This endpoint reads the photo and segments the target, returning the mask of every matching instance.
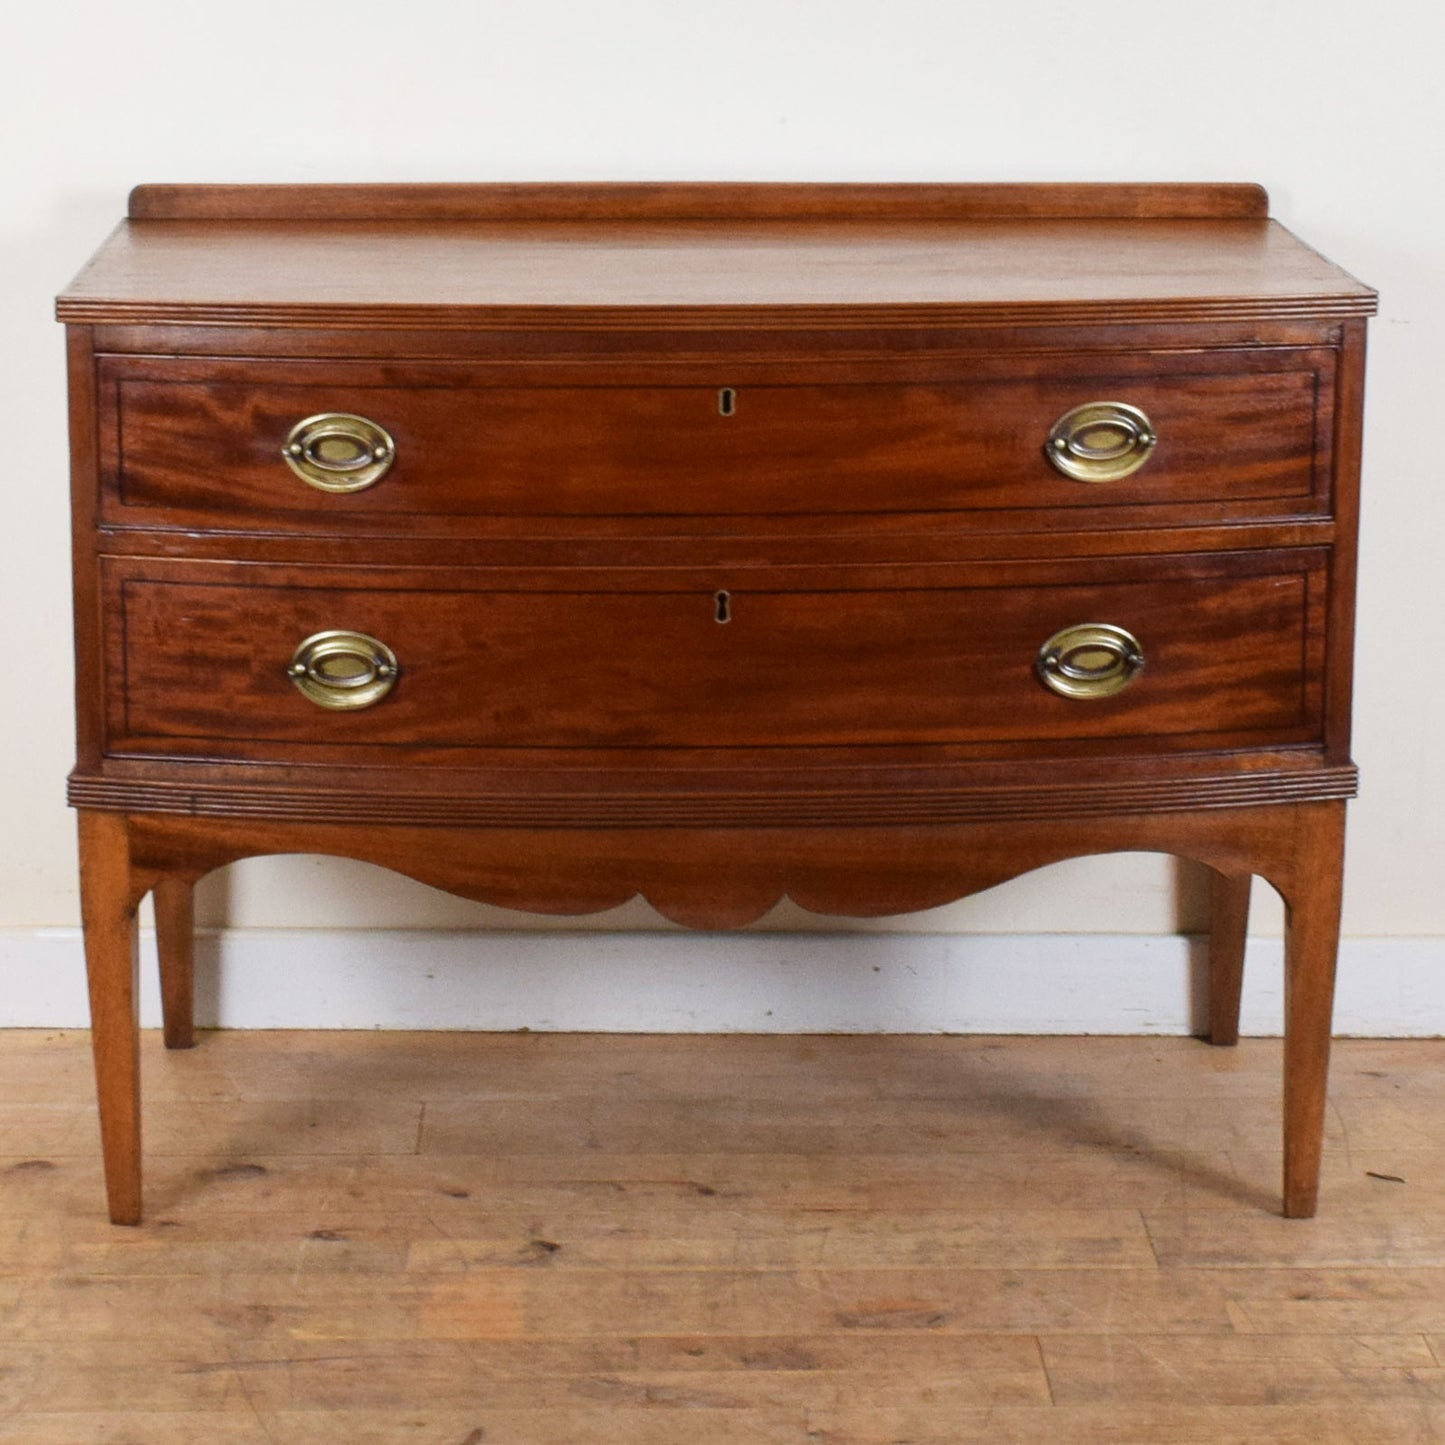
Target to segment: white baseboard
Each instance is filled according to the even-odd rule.
[[[678,1032],[883,1032],[1183,1034],[1203,1029],[1206,976],[1204,940],[1176,936],[742,933],[735,934],[234,930],[199,935],[197,1022],[231,1028],[356,1028]],[[1379,1037],[1445,1035],[1445,938],[1345,939],[1341,952],[1335,1028],[1340,1034]],[[0,1027],[76,1027],[88,1023],[80,935],[75,929],[0,930]],[[1282,1005],[1280,941],[1250,940],[1242,1028],[1249,1034],[1278,1034]],[[143,935],[143,1024],[160,1022],[152,936]]]

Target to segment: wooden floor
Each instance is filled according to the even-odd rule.
[[[1224,1051],[1186,1040],[228,1033],[171,1056],[147,1038],[147,1224],[132,1231],[104,1222],[86,1034],[0,1032],[0,1442],[51,1445],[691,1445],[955,1445],[959,1442],[1445,1442],[1445,1042],[1342,1042],[1336,1049],[1321,1217],[1301,1223],[1278,1218],[1279,1043],[1258,1040]]]

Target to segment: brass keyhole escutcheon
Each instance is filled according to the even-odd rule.
[[[318,706],[333,710],[360,710],[374,705],[391,691],[401,670],[396,656],[390,647],[370,635],[346,630],[331,630],[313,634],[298,645],[285,671],[302,695]]]
[[[1149,460],[1158,439],[1149,417],[1139,408],[1124,402],[1096,401],[1073,408],[1058,419],[1050,431],[1044,450],[1052,466],[1071,479],[1092,483],[1108,483],[1135,473]]]
[[[290,430],[281,453],[292,471],[310,486],[322,491],[334,493],[358,492],[374,485],[392,468],[396,455],[394,440],[384,428],[367,418],[347,413],[322,413],[300,421]]]
[[[1052,635],[1040,648],[1035,667],[1045,686],[1061,696],[1073,699],[1097,699],[1115,695],[1131,683],[1145,664],[1144,654],[1138,639],[1126,629],[1107,623],[1087,623],[1064,628]]]

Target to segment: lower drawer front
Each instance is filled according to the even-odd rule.
[[[520,749],[837,747],[1088,739],[1139,739],[1305,741],[1320,730],[1326,554],[1303,551],[1002,567],[788,570],[704,577],[538,573],[500,575],[393,568],[351,573],[115,559],[109,563],[108,750],[186,755],[304,758],[322,748]],[[1137,638],[1144,664],[1121,691],[1102,697],[1063,697],[1044,683],[1037,659],[1050,636],[1079,624],[1108,624]],[[396,657],[396,672],[367,707],[319,706],[293,676],[299,644],[337,628],[372,637]],[[1110,658],[1083,654],[1084,670]]]

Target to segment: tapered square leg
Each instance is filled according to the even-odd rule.
[[[1213,1045],[1237,1045],[1238,1038],[1251,880],[1250,875],[1232,876],[1211,870],[1211,909],[1209,957],[1209,1040]]]
[[[186,1049],[194,1047],[194,930],[193,885],[186,879],[167,877],[158,881],[153,891],[159,962],[165,1045],[167,1049]]]
[[[137,899],[134,891],[126,820],[123,815],[83,810],[79,814],[81,896],[103,1158],[110,1217],[117,1224],[138,1224],[141,1213],[141,1150],[139,1060]]]
[[[1286,891],[1284,1097],[1284,1214],[1300,1219],[1315,1214],[1320,1174],[1343,880],[1344,803],[1321,803],[1299,807],[1299,833],[1292,886]]]

